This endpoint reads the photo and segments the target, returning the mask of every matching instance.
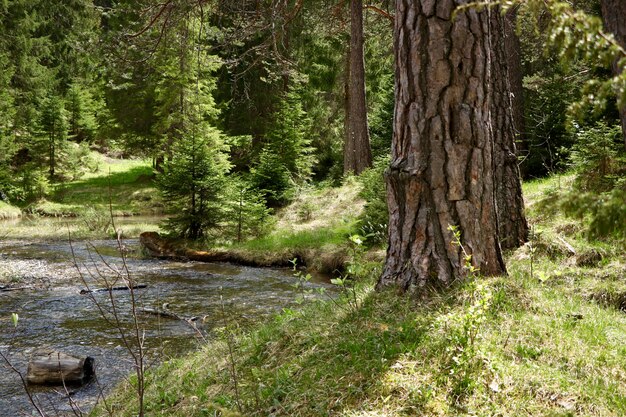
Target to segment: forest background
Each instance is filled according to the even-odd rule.
[[[115,157],[150,158],[167,205],[165,211],[181,213],[170,220],[169,229],[180,236],[196,238],[215,233],[245,199],[252,235],[269,211],[287,204],[305,183],[336,185],[347,175],[373,165],[382,173],[390,155],[394,98],[392,2],[367,5],[364,10],[364,81],[367,98],[365,128],[372,149],[357,168],[349,165],[350,152],[344,152],[353,132],[350,102],[351,82],[360,75],[350,66],[354,8],[325,1],[272,2],[267,5],[168,1],[163,4],[138,1],[115,3],[107,1],[42,2],[26,0],[1,3],[0,60],[4,69],[0,81],[0,188],[4,201],[34,213],[67,182],[99,169],[91,150]],[[602,83],[612,76],[610,64],[601,58],[591,59],[567,42],[580,28],[562,32],[547,12],[524,8],[508,13],[510,50],[519,52],[519,66],[511,69],[516,105],[517,145],[520,171],[526,180],[599,162],[599,184],[583,184],[584,191],[609,192],[624,185],[610,160],[620,153],[619,111],[613,93]],[[386,222],[384,188],[370,180],[369,209],[363,221],[365,235],[383,229]],[[576,1],[572,8],[600,18],[602,8],[598,1]],[[572,210],[590,210],[594,202],[579,198]],[[605,225],[599,233],[608,233],[614,227]]]
[[[388,168],[392,146],[396,75],[394,65],[394,1],[342,2],[320,0],[223,2],[170,0],[163,1],[0,0],[0,215],[78,216],[90,227],[111,233],[109,215],[155,213],[169,217],[162,229],[197,246],[250,244],[247,249],[276,250],[275,212],[295,215],[277,220],[285,230],[321,215],[319,206],[347,196],[348,203],[365,206],[355,221],[334,224],[331,231],[286,236],[277,246],[317,245],[319,260],[330,243],[342,246],[343,254],[327,263],[345,297],[300,311],[286,309],[270,323],[247,334],[229,323],[221,330],[226,336],[191,357],[170,362],[146,376],[146,403],[137,408],[126,385],[95,413],[133,415],[159,411],[176,415],[239,415],[366,415],[370,409],[395,415],[517,415],[550,412],[554,415],[619,415],[625,412],[623,334],[625,297],[623,253],[626,234],[626,192],[623,119],[624,87],[615,76],[623,66],[623,26],[608,28],[623,11],[618,0],[528,1],[507,11],[506,53],[517,149],[513,159],[524,181],[530,229],[516,251],[504,252],[510,276],[483,277],[467,261],[467,280],[440,294],[426,291],[423,299],[400,298],[393,293],[372,291],[381,274],[381,253],[388,241],[387,194],[383,172]],[[129,177],[102,171],[103,161],[113,168],[121,161],[132,166]],[[95,188],[79,195],[76,184],[83,178]],[[145,189],[120,187],[126,180]],[[278,252],[285,262],[294,251]],[[306,274],[296,278],[304,289]],[[452,233],[462,249],[461,234]]]

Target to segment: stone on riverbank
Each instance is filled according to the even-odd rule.
[[[43,385],[76,384],[81,384],[86,382],[95,374],[95,360],[91,357],[77,357],[60,352],[51,350],[39,350],[34,353],[29,362],[26,379],[29,384]]]

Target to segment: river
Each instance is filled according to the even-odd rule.
[[[293,272],[287,269],[256,268],[222,264],[167,261],[141,257],[137,239],[123,242],[123,258],[115,240],[70,242],[15,239],[0,241],[0,271],[10,276],[10,282],[0,285],[24,288],[20,290],[0,292],[0,350],[18,370],[25,375],[28,359],[37,348],[49,348],[81,356],[90,356],[95,359],[97,378],[84,386],[69,388],[72,400],[85,412],[92,408],[101,392],[107,392],[132,371],[130,356],[122,341],[118,327],[107,324],[95,302],[110,312],[109,292],[92,293],[93,297],[79,293],[81,289],[105,286],[102,281],[128,272],[134,281],[147,287],[135,291],[137,308],[158,308],[167,302],[169,311],[183,317],[197,317],[195,330],[188,322],[145,314],[139,315],[149,363],[157,363],[186,353],[205,343],[200,335],[210,339],[214,328],[234,324],[246,326],[294,304],[297,294]],[[33,410],[17,373],[10,370],[0,359],[0,416],[7,417],[30,414]],[[36,402],[51,415],[73,415],[66,392],[60,387],[30,387]],[[123,331],[131,332],[130,291],[113,291],[115,304],[120,313]],[[306,284],[312,288],[332,289],[322,277]],[[11,313],[19,314],[17,329],[11,322]]]

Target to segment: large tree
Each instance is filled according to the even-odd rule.
[[[622,0],[601,0],[602,15],[606,29],[612,33],[621,47],[626,49],[626,1]],[[619,109],[624,139],[626,146],[626,105],[622,105]],[[617,59],[613,65],[614,74],[619,74],[624,69],[619,67],[619,62]]]
[[[350,0],[351,29],[350,34],[347,71],[346,78],[347,82],[346,91],[345,137],[344,148],[344,174],[353,173],[357,175],[372,165],[372,160],[367,115],[364,56],[363,13],[363,0]]]
[[[528,225],[525,218],[516,146],[516,138],[518,134],[516,129],[519,125],[515,112],[516,106],[521,106],[517,102],[512,89],[511,64],[519,64],[519,57],[510,57],[511,53],[519,53],[519,48],[516,52],[506,47],[511,45],[506,39],[513,35],[506,29],[507,23],[498,6],[491,13],[490,41],[491,65],[490,77],[491,81],[491,119],[494,144],[494,175],[495,195],[498,219],[498,234],[502,248],[517,248],[526,242],[528,235]]]
[[[466,275],[463,248],[450,243],[455,239],[449,228],[452,224],[458,227],[464,249],[470,254],[472,264],[487,276],[505,272],[498,239],[493,177],[493,147],[490,90],[490,11],[471,9],[458,10],[460,0],[397,0],[394,35],[395,42],[396,98],[391,163],[386,175],[389,210],[389,242],[386,263],[377,287],[394,286],[412,292],[424,287],[446,285]]]

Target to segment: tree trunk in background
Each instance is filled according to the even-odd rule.
[[[365,86],[364,51],[363,20],[363,9],[362,0],[351,0],[351,31],[349,47],[349,72],[346,79],[347,85],[344,154],[344,174],[352,173],[357,175],[372,165],[372,160],[367,115]]]
[[[454,240],[449,225],[458,226],[465,249],[472,257],[472,263],[485,275],[494,275],[506,272],[498,240],[493,178],[493,146],[490,115],[490,71],[489,12],[470,9],[452,18],[453,10],[457,7],[454,0],[397,0],[394,37],[395,41],[396,99],[391,163],[386,175],[389,211],[389,243],[385,266],[377,287],[395,286],[405,291],[415,292],[425,287],[446,285],[466,275],[462,249],[450,243]]]
[[[613,34],[620,45],[624,48],[626,48],[626,0],[600,0],[604,24],[606,29]],[[619,108],[619,110],[625,146],[626,146],[626,105]],[[618,62],[616,61],[613,65],[613,70],[615,74],[619,74],[624,69],[618,68]]]
[[[512,94],[512,102],[513,122],[516,135],[515,142],[516,143],[517,155],[524,154],[529,150],[525,133],[524,103],[523,80],[523,75],[521,63],[521,47],[519,38],[516,32],[517,11],[519,7],[513,7],[505,13],[504,30],[504,43],[506,54],[506,62],[508,67],[510,91]]]
[[[506,22],[498,7],[491,12],[491,70],[492,92],[492,122],[494,146],[494,175],[495,195],[498,218],[498,235],[502,249],[508,249],[520,247],[527,241],[528,233],[528,226],[525,216],[515,140],[518,135],[515,128],[517,126],[514,121],[515,100],[509,80],[508,51],[506,37]]]

